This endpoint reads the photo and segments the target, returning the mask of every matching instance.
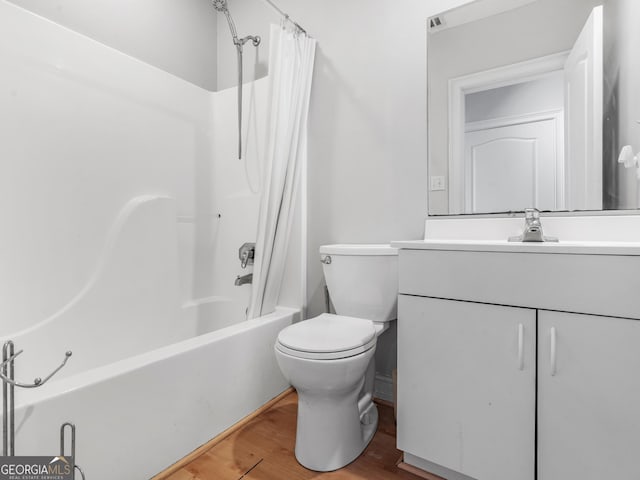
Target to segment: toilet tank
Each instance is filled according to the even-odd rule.
[[[368,319],[377,322],[386,322],[397,318],[398,270],[398,250],[388,245],[362,244],[342,244],[320,246],[320,255],[327,287],[337,314]]]

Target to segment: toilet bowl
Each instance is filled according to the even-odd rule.
[[[378,414],[373,399],[375,369],[374,356],[377,337],[388,328],[388,323],[396,317],[397,283],[397,250],[385,245],[332,245],[321,247],[320,252],[328,288],[337,314],[323,314],[287,327],[280,332],[275,347],[276,359],[284,376],[298,392],[298,416],[295,453],[297,461],[308,469],[319,471],[330,471],[342,468],[360,455],[373,437],[378,424]]]

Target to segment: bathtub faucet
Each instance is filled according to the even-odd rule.
[[[242,276],[237,276],[234,283],[235,286],[240,286],[246,284],[251,284],[253,275],[254,274],[250,273]]]

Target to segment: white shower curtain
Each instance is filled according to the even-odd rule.
[[[269,113],[266,166],[258,224],[253,275],[253,284],[248,313],[248,319],[274,312],[282,281],[292,221],[299,182],[299,173],[307,155],[307,123],[316,41],[292,28],[271,25],[269,67]]]

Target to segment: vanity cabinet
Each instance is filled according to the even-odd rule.
[[[628,319],[545,311],[538,311],[539,346],[538,369],[538,480],[560,480],[565,479],[598,480],[609,478],[619,480],[632,480],[640,478],[640,321]]]
[[[405,462],[452,480],[565,480],[640,479],[640,298],[626,282],[631,273],[621,270],[617,279],[597,269],[608,264],[602,255],[564,255],[400,250],[400,291],[398,309],[398,448],[405,452]],[[555,270],[552,276],[540,267],[563,263],[567,270]],[[632,272],[638,272],[638,257],[627,257]],[[600,283],[612,293],[604,296],[592,287]],[[622,257],[612,257],[611,263],[622,262]],[[528,275],[518,276],[523,267]]]
[[[400,295],[398,307],[398,389],[398,448],[417,456],[475,478],[497,480],[533,480],[535,433],[535,388],[536,314],[535,310]]]

